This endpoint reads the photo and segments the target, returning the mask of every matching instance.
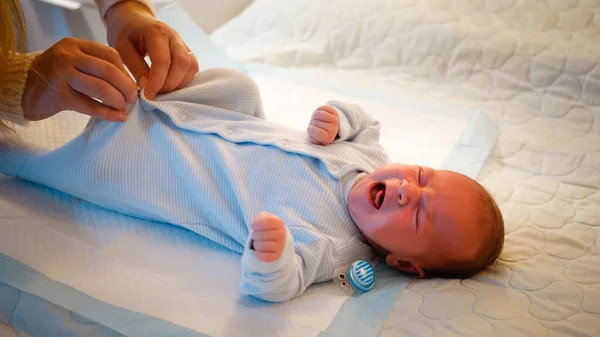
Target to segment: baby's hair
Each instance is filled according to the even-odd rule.
[[[448,278],[458,278],[462,279],[471,277],[490,266],[499,256],[503,249],[505,233],[503,216],[496,202],[489,192],[482,186],[478,183],[474,181],[481,191],[475,202],[476,208],[475,219],[481,226],[488,226],[492,227],[484,232],[485,237],[480,247],[475,261],[468,261],[460,260],[447,256],[441,257],[444,262],[442,267],[432,268],[425,270],[425,277],[429,278],[433,277]]]

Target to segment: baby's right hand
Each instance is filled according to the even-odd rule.
[[[307,130],[310,140],[310,142],[314,144],[327,145],[331,144],[338,134],[339,128],[339,117],[336,109],[330,106],[321,106],[313,113],[310,124]]]
[[[258,260],[265,262],[273,262],[279,260],[285,247],[286,235],[287,232],[284,223],[282,219],[268,212],[261,212],[256,215],[251,224],[252,231],[251,236],[251,242],[250,246]]]

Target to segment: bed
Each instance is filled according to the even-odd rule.
[[[475,177],[494,195],[504,215],[506,231],[505,249],[496,265],[468,280],[413,280],[387,270],[379,270],[378,288],[367,296],[348,299],[329,283],[312,287],[307,296],[286,304],[275,306],[235,297],[236,257],[171,226],[128,219],[45,188],[9,179],[0,179],[0,334],[131,336],[334,336],[350,334],[364,336],[595,336],[600,335],[600,3],[596,1],[478,1],[408,0],[297,1],[257,0],[205,40],[176,4],[163,8],[160,16],[191,42],[202,65],[235,67],[251,74],[264,90],[268,117],[293,125],[301,122],[307,104],[332,95],[357,100],[372,108],[378,117],[403,130],[397,138],[385,138],[389,145],[413,141],[428,152],[425,158],[404,148],[392,155],[403,161],[427,161],[430,166],[450,168]],[[56,148],[76,135],[87,120],[82,116],[64,114],[22,133],[30,141]],[[283,100],[294,102],[297,110],[275,115]],[[219,268],[219,279],[201,282],[200,276]],[[421,132],[402,127],[403,118],[410,118]],[[190,271],[188,262],[200,256],[203,263]]]

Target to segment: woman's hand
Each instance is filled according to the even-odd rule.
[[[140,3],[133,1],[124,1],[113,6],[106,14],[109,45],[114,47],[119,53],[125,64],[138,82],[140,87],[144,87],[144,94],[148,99],[152,99],[159,93],[165,93],[184,86],[190,82],[198,71],[199,67],[197,61],[179,35],[171,28],[165,24],[156,20],[147,7]],[[150,69],[144,58],[148,54],[151,64]]]
[[[29,71],[22,102],[25,119],[33,121],[41,120],[52,116],[63,110],[72,110],[98,118],[111,121],[124,121],[128,118],[125,112],[129,103],[134,102],[137,92],[136,85],[124,68],[118,53],[113,48],[93,42],[74,38],[65,38],[35,58]]]

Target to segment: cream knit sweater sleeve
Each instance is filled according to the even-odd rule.
[[[0,88],[0,118],[10,121],[14,123],[23,124],[25,120],[22,106],[23,92],[25,88],[29,70],[34,59],[40,52],[21,54],[17,53],[12,55],[8,62],[3,78],[0,80],[3,82]]]
[[[96,3],[99,9],[101,18],[105,21],[106,14],[108,10],[111,7],[120,2],[125,1],[134,1],[139,2],[143,4],[155,15],[151,0],[95,0]]]

